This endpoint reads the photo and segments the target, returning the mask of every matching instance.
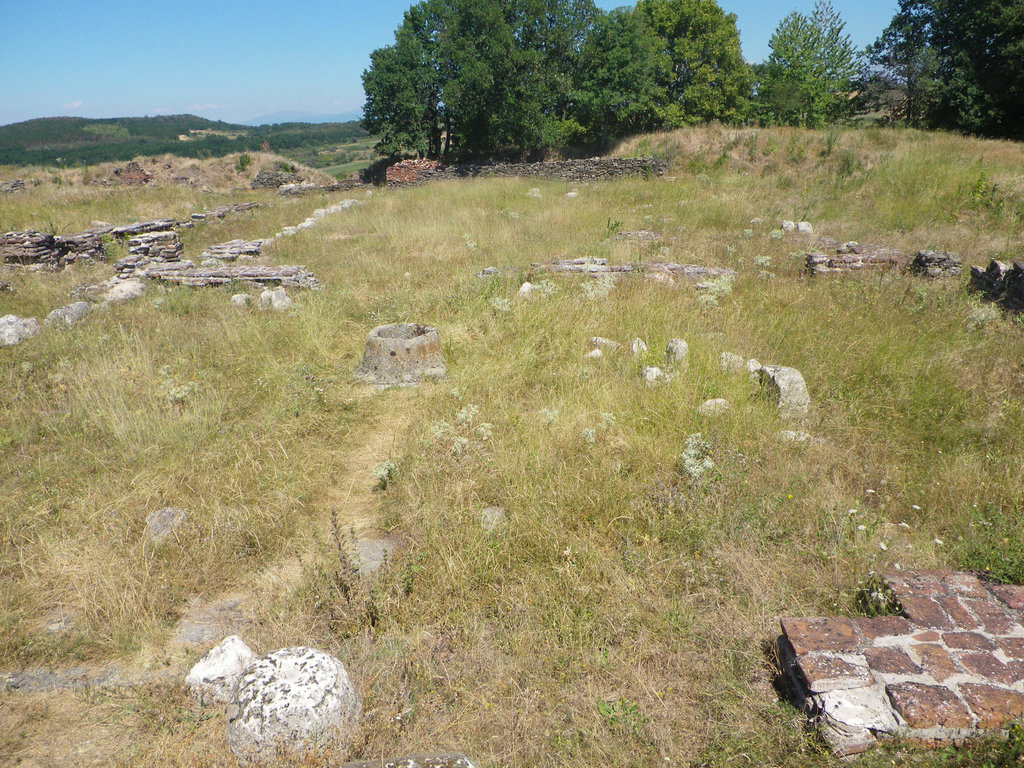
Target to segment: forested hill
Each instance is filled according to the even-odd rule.
[[[41,118],[0,127],[0,164],[26,165],[47,164],[89,164],[130,159],[136,156],[169,153],[185,157],[216,157],[234,152],[267,149],[278,152],[310,145],[343,144],[366,138],[367,134],[356,122],[316,124],[290,123],[252,127],[219,122],[188,114],[150,117],[95,119],[72,117]]]

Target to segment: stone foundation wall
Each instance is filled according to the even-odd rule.
[[[441,165],[431,168],[423,164],[399,163],[387,170],[388,186],[404,186],[448,179],[486,177],[533,177],[552,178],[574,182],[597,181],[627,176],[648,175],[664,175],[668,166],[666,161],[650,157],[637,158],[599,158],[530,163],[471,163],[445,166]]]
[[[997,302],[1008,309],[1020,312],[1024,310],[1024,263],[1018,262],[1010,263],[992,260],[986,270],[976,266],[971,268],[971,289],[983,293],[986,299]]]

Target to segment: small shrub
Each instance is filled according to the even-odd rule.
[[[702,433],[696,433],[688,436],[685,443],[683,452],[679,455],[679,468],[693,479],[698,480],[715,469],[715,464],[712,458],[713,449],[710,443],[702,437]]]
[[[243,153],[238,156],[235,165],[235,170],[239,173],[244,173],[251,164],[252,160],[251,156],[247,153]]]

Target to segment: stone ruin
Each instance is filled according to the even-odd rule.
[[[149,183],[152,179],[152,175],[141,167],[137,161],[131,161],[123,167],[115,167],[113,170],[114,177],[124,184],[131,186],[141,186]]]
[[[249,184],[252,189],[276,189],[286,184],[296,184],[302,182],[303,178],[298,174],[286,172],[279,170],[260,170]]]
[[[6,194],[13,193],[24,190],[26,185],[24,180],[20,179],[14,179],[12,180],[0,182],[0,193]]]
[[[636,264],[609,265],[605,258],[578,258],[547,262],[531,263],[534,268],[542,271],[560,273],[604,274],[609,273],[619,274],[644,273],[675,275],[688,279],[697,280],[737,275],[733,269],[667,262],[647,262]]]
[[[443,165],[431,160],[403,161],[385,170],[388,186],[402,186],[446,179],[485,177],[542,177],[574,182],[596,181],[627,176],[648,175],[663,176],[668,168],[667,161],[651,157],[636,158],[597,158],[528,163],[471,163],[452,165]]]
[[[390,184],[404,184],[415,183],[419,181],[419,174],[437,170],[441,165],[439,161],[424,158],[403,160],[388,167],[385,172],[386,182]]]
[[[439,335],[436,329],[425,325],[413,323],[399,323],[374,328],[368,335],[361,364],[354,375],[357,380],[380,387],[415,385],[426,379],[442,379],[447,375]]]
[[[987,268],[975,266],[971,268],[970,288],[981,293],[986,299],[1000,304],[1007,309],[1018,312],[1024,311],[1024,263],[1020,262],[1009,263],[992,259]]]
[[[300,265],[226,265],[215,267],[196,267],[190,260],[181,262],[154,263],[141,270],[139,276],[167,283],[193,287],[204,287],[229,284],[235,282],[245,282],[257,285],[281,286],[314,290],[319,288],[320,284],[314,273],[310,272]]]
[[[252,258],[259,255],[264,241],[262,240],[246,241],[237,239],[207,247],[201,254],[202,259],[216,259],[220,261],[235,261],[241,258]]]
[[[779,644],[780,658],[796,699],[816,722],[837,755],[852,755],[870,748],[881,737],[898,735],[917,739],[929,745],[956,743],[983,730],[999,730],[1005,721],[1024,716],[1024,587],[986,583],[969,573],[947,571],[895,572],[887,574],[880,594],[884,602],[895,602],[900,614],[873,617],[783,618]]]
[[[812,275],[841,274],[866,270],[897,270],[930,277],[959,276],[962,271],[961,259],[955,253],[920,250],[913,259],[899,250],[885,245],[863,244],[855,241],[841,242],[822,236],[816,243],[818,249],[806,252],[806,268]]]

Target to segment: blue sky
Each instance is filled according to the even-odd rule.
[[[0,0],[0,26],[5,32],[0,51],[0,125],[43,116],[72,115],[88,117],[136,116],[187,112],[234,123],[281,111],[328,113],[359,113],[363,100],[360,76],[368,64],[370,50],[392,43],[394,31],[412,0],[379,0],[375,2],[250,0],[182,0],[172,3],[153,0]],[[814,0],[718,0],[722,8],[737,15],[744,57],[755,62],[768,57],[768,40],[779,21],[792,10],[810,13]],[[874,40],[896,12],[896,0],[833,0],[855,45],[861,48]],[[596,0],[600,8],[611,9],[624,3]]]

